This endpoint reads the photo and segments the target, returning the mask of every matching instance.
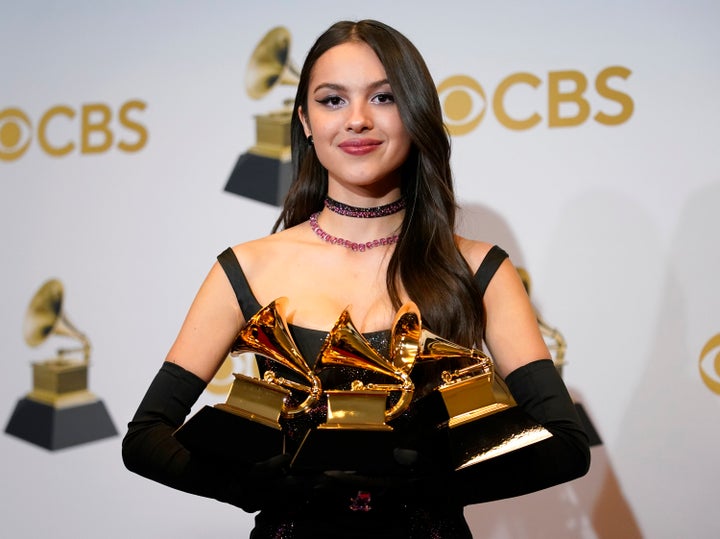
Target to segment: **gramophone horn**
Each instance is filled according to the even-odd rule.
[[[289,57],[290,41],[290,33],[285,27],[276,27],[271,30],[261,39],[251,56],[249,63],[246,69],[245,82],[247,94],[254,99],[259,99],[271,90],[277,84],[297,85],[299,78],[299,72]]]
[[[64,315],[62,310],[63,294],[63,284],[58,280],[52,279],[45,282],[32,298],[25,317],[23,332],[26,343],[33,347],[40,345],[46,338],[52,334],[70,337],[80,341],[85,363],[89,362],[90,345],[86,336],[74,327]],[[76,350],[58,349],[58,355],[62,356]]]
[[[300,353],[289,331],[283,315],[284,307],[288,298],[278,298],[253,316],[240,331],[231,349],[231,354],[236,355],[248,352],[254,353],[271,359],[303,377],[310,383],[310,387],[270,375],[270,381],[307,392],[308,396],[301,404],[294,408],[283,407],[283,415],[289,417],[304,411],[314,404],[319,399],[321,392],[321,385],[320,380],[314,373]]]
[[[326,338],[316,361],[316,369],[320,370],[329,366],[339,366],[356,368],[384,375],[397,380],[400,384],[368,384],[365,388],[370,389],[400,391],[401,395],[396,404],[386,411],[386,420],[390,420],[402,413],[409,405],[412,399],[414,388],[413,383],[408,374],[380,355],[357,329],[351,319],[347,308],[341,315],[333,328]]]
[[[413,302],[406,302],[397,313],[391,330],[390,347],[390,353],[392,364],[397,368],[407,373],[411,371],[416,361],[420,345],[420,341],[422,333],[421,326],[421,316],[417,305]]]

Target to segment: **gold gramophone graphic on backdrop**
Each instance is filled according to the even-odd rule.
[[[303,381],[299,382],[279,375],[272,369],[266,371],[261,379],[234,372],[234,380],[225,402],[203,408],[175,432],[175,436],[190,450],[253,462],[260,461],[285,452],[285,437],[282,429],[281,418],[293,418],[307,412],[318,400],[322,393],[321,382],[303,358],[288,329],[284,314],[286,298],[278,298],[253,316],[241,329],[230,351],[231,355],[251,353],[271,359],[277,366],[281,366]]]
[[[292,180],[292,173],[290,149],[290,124],[292,113],[293,100],[286,100],[280,109],[255,116],[256,130],[256,143],[245,153],[240,156],[225,186],[225,190],[242,196],[277,206],[281,206]],[[247,95],[253,99],[259,100],[278,85],[296,86],[299,78],[299,72],[290,58],[290,33],[285,27],[277,27],[270,30],[260,41],[251,55],[245,74],[245,86]]]
[[[101,400],[88,390],[88,369],[90,362],[90,344],[88,338],[69,321],[62,309],[64,290],[60,280],[52,279],[44,283],[31,300],[24,321],[24,335],[26,343],[33,347],[39,346],[51,335],[68,337],[80,342],[80,348],[60,348],[55,358],[33,363],[33,390],[19,401],[6,428],[6,432],[30,442],[52,450],[62,448],[116,435],[116,430]]]

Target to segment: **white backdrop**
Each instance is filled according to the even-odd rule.
[[[251,100],[244,91],[244,72],[255,45],[270,28],[283,24],[292,33],[291,55],[298,65],[316,36],[336,19],[378,18],[396,27],[413,40],[426,58],[437,84],[462,74],[479,84],[487,99],[465,87],[458,90],[473,103],[456,124],[485,111],[479,126],[453,138],[453,161],[465,235],[500,243],[532,275],[534,304],[568,341],[565,381],[591,417],[604,443],[593,448],[593,466],[587,478],[530,496],[468,508],[467,513],[477,537],[717,537],[720,531],[714,509],[720,496],[719,345],[710,340],[720,332],[720,250],[717,245],[720,228],[720,65],[720,5],[713,2],[519,2],[463,1],[395,3],[368,1],[355,8],[329,2],[135,1],[0,2],[0,212],[2,239],[0,412],[8,421],[17,401],[31,389],[31,362],[51,356],[64,339],[54,337],[35,350],[23,341],[22,323],[30,298],[45,280],[54,276],[66,285],[65,313],[93,343],[90,389],[101,397],[121,433],[172,342],[196,290],[216,255],[227,246],[268,233],[278,209],[223,190],[237,157],[255,143],[253,116],[275,109],[294,92],[291,86],[275,87],[262,100]],[[120,436],[51,452],[6,434],[0,435],[0,527],[5,537],[150,537],[247,536],[253,518],[234,508],[167,489],[126,472],[120,458]],[[510,129],[492,103],[503,81],[522,73],[526,81],[506,91],[501,110],[518,121],[539,113],[539,122],[526,130]],[[560,94],[572,94],[575,79],[588,81],[581,98],[559,104],[551,89],[556,76]],[[616,65],[629,75],[606,80],[615,95],[594,85],[599,74]],[[553,127],[549,119],[555,107],[574,126]],[[594,118],[599,112],[619,119],[617,125],[603,125]],[[586,102],[590,110],[584,119],[576,102]]]

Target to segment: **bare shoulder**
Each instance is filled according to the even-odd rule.
[[[251,252],[258,249],[265,249],[274,245],[290,241],[298,234],[299,229],[301,229],[303,225],[298,225],[298,226],[287,229],[245,242],[233,246],[233,250],[237,252]]]
[[[260,263],[266,264],[270,261],[277,261],[282,258],[292,256],[295,251],[301,248],[303,241],[303,224],[277,232],[269,235],[233,246],[232,249],[243,267],[247,271],[251,271],[253,267]]]
[[[518,271],[508,256],[501,264],[493,276],[487,291],[486,299],[501,295],[501,296],[508,292],[513,293],[521,291],[522,286],[517,286],[522,284]],[[478,269],[490,250],[493,248],[494,244],[482,241],[472,240],[458,236],[456,236],[456,242],[461,253],[466,260],[473,273],[475,273]]]
[[[455,237],[458,248],[473,272],[475,272],[478,268],[487,254],[493,246],[493,244],[483,241],[473,240],[457,235]]]

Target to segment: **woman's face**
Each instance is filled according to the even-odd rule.
[[[411,145],[411,140],[403,124],[384,68],[374,51],[365,42],[348,42],[329,49],[318,59],[311,72],[308,90],[307,110],[299,109],[306,136],[312,135],[316,154],[322,165],[328,170],[330,196],[349,192],[359,195],[381,195],[400,185],[400,168],[407,158]]]

